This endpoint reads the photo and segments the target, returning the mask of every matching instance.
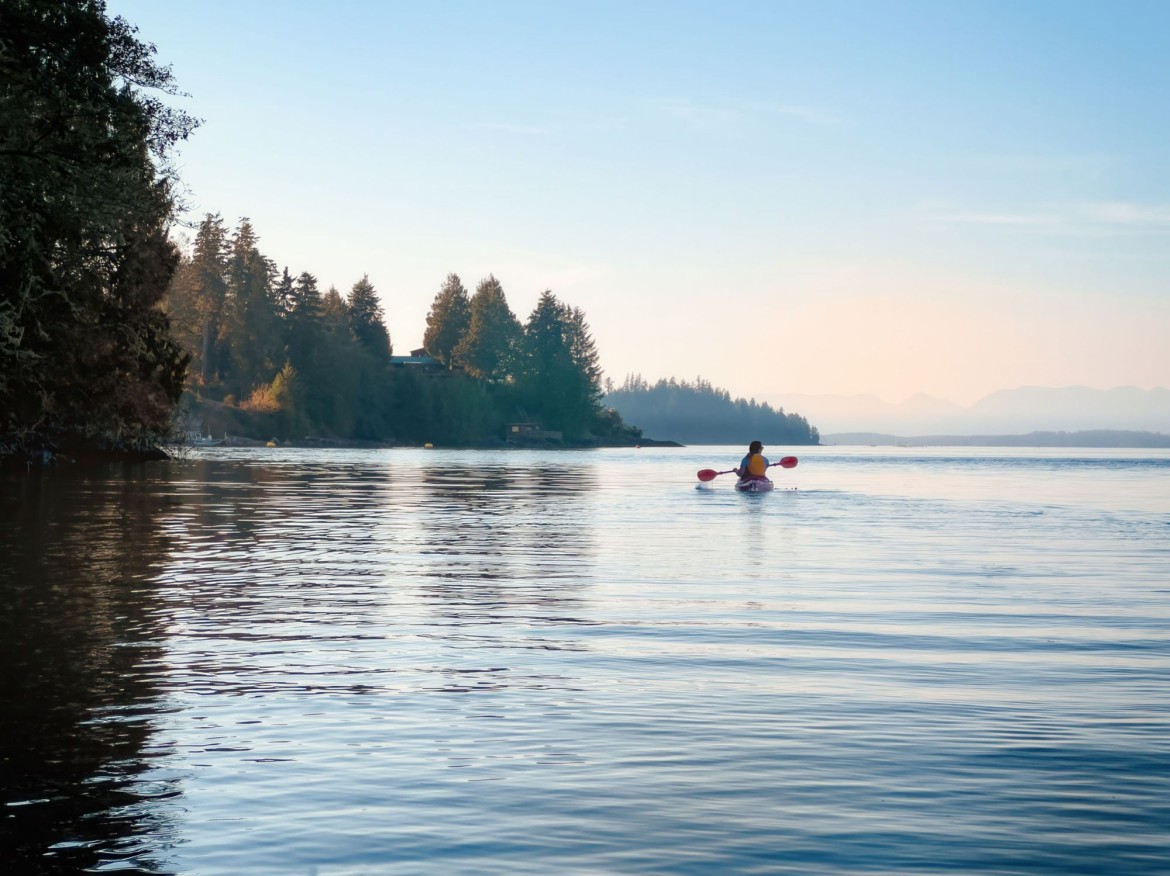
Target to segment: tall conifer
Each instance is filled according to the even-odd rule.
[[[225,326],[229,350],[229,377],[231,388],[239,398],[245,397],[255,386],[269,383],[283,362],[282,341],[278,318],[274,307],[272,282],[276,267],[259,252],[257,235],[246,217],[240,223],[231,241],[227,267],[228,291],[225,307]]]
[[[429,313],[426,318],[427,327],[424,334],[423,345],[427,353],[449,368],[454,366],[454,351],[467,333],[470,323],[470,303],[468,294],[457,274],[450,273],[434,299]]]
[[[455,358],[471,376],[495,382],[505,381],[511,374],[521,333],[520,324],[508,306],[503,288],[494,276],[490,275],[478,284],[476,292],[470,302],[470,319],[467,333],[454,351]]]
[[[292,310],[294,302],[294,281],[287,266],[285,266],[280,277],[275,283],[273,295],[274,308],[279,318],[286,323]]]
[[[377,294],[367,275],[363,275],[362,279],[353,285],[347,303],[349,324],[359,343],[374,356],[384,359],[391,357],[392,347],[389,332],[385,324],[383,311]]]

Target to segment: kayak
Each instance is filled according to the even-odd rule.
[[[735,489],[740,492],[765,492],[774,490],[774,483],[766,478],[761,479],[742,479],[737,481],[735,485]]]

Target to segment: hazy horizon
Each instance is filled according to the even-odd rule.
[[[1088,386],[1084,384],[1055,385],[1043,386],[1028,383],[1028,385],[999,387],[979,396],[972,401],[966,403],[930,393],[918,392],[902,397],[884,397],[876,393],[832,393],[766,392],[753,395],[732,393],[747,398],[755,397],[758,401],[768,396],[797,396],[820,397],[842,399],[871,399],[887,405],[898,406],[905,405],[920,399],[927,399],[951,404],[968,409],[989,397],[1002,393],[1033,389],[1054,390],[1075,390],[1086,389],[1098,392],[1109,392],[1115,390],[1135,389],[1147,392],[1170,390],[1167,386],[1136,386],[1132,384],[1112,386]]]
[[[921,393],[967,405],[999,389],[1027,386],[1170,386],[1170,182],[1163,172],[1170,154],[1163,100],[1170,78],[1165,58],[1170,6],[1156,3],[729,3],[275,3],[160,4],[143,0],[111,0],[108,11],[125,17],[173,68],[188,111],[206,120],[177,158],[192,216],[218,211],[231,226],[247,215],[277,266],[311,273],[344,292],[366,273],[382,298],[396,352],[420,346],[429,305],[448,271],[471,287],[489,272],[501,280],[513,311],[524,320],[544,288],[586,311],[608,376],[705,378],[736,396],[869,394],[896,402]]]
[[[1128,431],[1170,434],[1170,389],[1163,387],[1148,389],[1126,386],[1102,390],[1081,386],[1051,387],[1026,386],[995,391],[966,406],[932,396],[918,395],[896,404],[871,395],[839,396],[829,395],[766,394],[757,400],[803,415],[824,435],[836,433],[882,433],[905,436],[920,435],[995,435],[1039,432]]]

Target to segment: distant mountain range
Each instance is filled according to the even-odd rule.
[[[1052,447],[1085,448],[1149,448],[1170,449],[1170,434],[1145,431],[1091,430],[1087,431],[1030,432],[1025,434],[966,436],[944,435],[900,436],[878,433],[826,433],[820,437],[823,445],[859,445],[917,447],[970,446],[993,447]]]
[[[1056,388],[1031,386],[997,391],[967,407],[921,393],[899,404],[891,404],[871,395],[842,396],[775,393],[756,398],[788,412],[802,415],[824,435],[839,433],[881,433],[904,436],[941,435],[1017,435],[1034,432],[1113,430],[1170,433],[1170,389],[1160,387],[1149,390],[1127,387],[1101,390],[1078,386]]]

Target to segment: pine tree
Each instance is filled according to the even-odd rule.
[[[392,347],[389,333],[384,321],[384,314],[376,292],[367,275],[363,275],[362,279],[355,283],[348,298],[348,314],[349,324],[358,342],[377,358],[388,359],[392,354]]]
[[[276,281],[273,292],[273,299],[274,309],[278,317],[286,323],[292,310],[294,301],[294,281],[287,266],[283,270],[280,278]]]
[[[308,272],[302,272],[293,283],[292,304],[290,311],[290,321],[296,328],[314,327],[318,328],[323,315],[323,302],[321,294],[318,288],[316,277]]]
[[[223,359],[219,343],[228,284],[226,275],[227,263],[227,232],[220,215],[208,214],[201,224],[196,238],[193,259],[198,307],[203,323],[200,356],[202,382],[208,384],[219,375],[218,363]]]
[[[238,397],[245,397],[255,387],[269,382],[283,363],[283,345],[278,317],[274,306],[272,282],[276,267],[258,250],[258,239],[249,221],[244,217],[232,238],[227,266],[228,289],[225,304],[224,322],[228,353],[230,390]]]
[[[578,307],[572,307],[567,314],[567,337],[572,361],[579,380],[579,390],[585,409],[600,410],[600,401],[603,395],[602,382],[603,371],[600,364],[600,356],[583,310]]]
[[[198,377],[203,372],[201,355],[204,326],[204,319],[201,313],[198,298],[198,286],[195,266],[190,254],[182,254],[163,302],[163,308],[170,321],[172,336],[190,358],[189,371]]]
[[[470,319],[467,333],[454,350],[454,358],[471,376],[494,382],[503,382],[510,376],[515,360],[517,345],[521,335],[521,329],[518,321],[508,306],[502,285],[490,275],[478,284],[476,292],[470,302]]]
[[[467,333],[470,323],[470,304],[468,294],[457,274],[451,272],[434,299],[430,312],[426,318],[427,327],[424,334],[423,345],[427,353],[449,368],[454,366],[454,351]]]
[[[317,415],[313,401],[319,397],[319,388],[328,383],[329,377],[323,370],[321,360],[321,351],[324,344],[325,333],[323,301],[314,275],[303,271],[293,283],[293,302],[289,317],[287,359],[297,376],[298,390],[303,400],[303,414],[307,418]]]
[[[526,408],[540,413],[547,427],[559,429],[573,437],[582,437],[592,430],[600,413],[601,377],[598,354],[583,312],[562,303],[549,291],[545,291],[525,326],[523,366],[518,375]]]
[[[576,383],[567,333],[567,308],[547,289],[540,297],[524,328],[521,362],[516,375],[525,409],[540,416],[546,428],[563,429],[570,415]]]
[[[341,437],[352,437],[361,379],[362,347],[351,327],[349,308],[337,289],[331,286],[321,300],[321,331],[314,357],[316,372],[309,384],[309,405],[313,420],[322,430]]]
[[[191,356],[191,368],[201,384],[209,385],[219,378],[219,364],[225,359],[220,348],[228,286],[228,248],[227,233],[220,215],[208,213],[200,223],[189,255],[183,256],[166,294],[166,308],[177,330],[177,336]]]

